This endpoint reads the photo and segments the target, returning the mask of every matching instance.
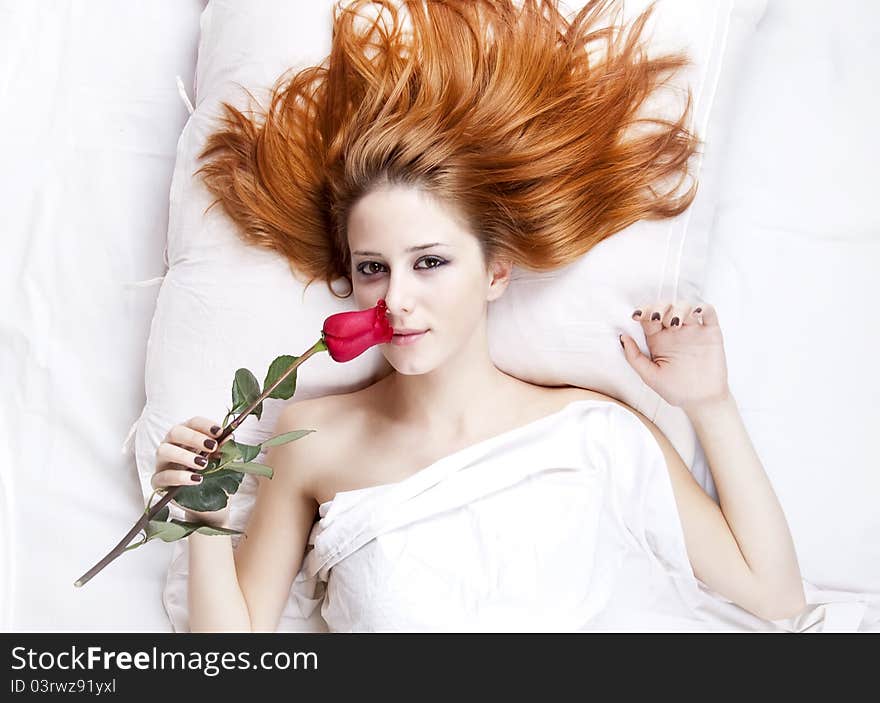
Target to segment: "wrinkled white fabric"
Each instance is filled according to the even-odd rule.
[[[658,631],[801,632],[880,631],[880,594],[823,590],[804,580],[807,608],[795,618],[771,622],[757,617],[710,590],[693,575],[665,459],[653,435],[634,414],[613,402],[581,400],[545,417],[449,455],[399,482],[341,492],[321,506],[307,542],[306,552],[278,626],[278,632],[375,631]],[[177,542],[164,594],[165,607],[177,633],[188,631],[188,541]],[[237,528],[244,528],[239,510]]]
[[[318,608],[330,631],[620,631],[799,630],[805,621],[769,623],[711,594],[693,575],[665,459],[653,435],[635,415],[613,402],[582,400],[571,403],[561,411],[449,455],[399,482],[343,492],[321,505],[293,591],[304,617]],[[822,619],[823,611],[810,608],[811,622]]]

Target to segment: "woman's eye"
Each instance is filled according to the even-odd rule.
[[[366,261],[357,266],[357,271],[363,275],[369,277],[381,272],[385,268],[383,264],[375,261]],[[423,270],[437,268],[449,262],[439,257],[433,256],[428,256],[421,259],[417,262],[416,268]],[[427,264],[424,266],[419,266],[423,263]]]
[[[430,257],[425,257],[417,263],[428,262],[434,262],[433,265],[427,266],[421,268],[436,268],[445,264],[447,262],[439,257],[433,256],[428,256]]]
[[[373,265],[381,267],[382,265],[377,262],[373,261],[369,261],[363,263],[358,266],[357,270],[361,273],[368,276],[374,275],[375,270],[371,270],[367,271],[366,269],[370,269]]]

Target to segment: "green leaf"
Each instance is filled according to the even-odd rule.
[[[235,443],[239,450],[239,458],[244,462],[248,462],[257,457],[263,449],[260,445],[248,445],[239,442],[240,443]]]
[[[197,532],[208,535],[224,535],[243,534],[243,532],[227,528],[208,526],[210,525],[202,525],[196,529]]]
[[[241,458],[242,453],[238,443],[233,439],[229,439],[219,448],[220,458],[219,466]]]
[[[273,470],[269,467],[263,464],[255,462],[239,463],[241,462],[233,462],[224,467],[227,469],[253,474],[265,476],[269,478],[273,478]]]
[[[167,522],[162,522],[150,521],[146,527],[147,541],[158,538],[165,542],[169,542],[174,541],[186,536],[192,531],[180,525],[174,520]]]
[[[168,520],[169,513],[170,513],[168,505],[164,506],[152,519],[152,521],[160,522],[164,522]]]
[[[270,447],[280,445],[299,439],[304,436],[315,431],[316,430],[296,430],[275,436],[262,442],[260,446],[264,449]]]
[[[173,519],[168,522],[159,522],[151,521],[147,528],[147,540],[158,538],[165,542],[172,542],[186,537],[195,531],[208,535],[223,535],[242,534],[241,532],[227,528],[210,526],[198,523]]]
[[[125,547],[123,551],[128,551],[139,547],[146,543],[149,539],[147,537],[145,533],[138,534],[144,538],[139,542],[137,542],[126,547]]]
[[[242,413],[253,402],[260,396],[261,392],[259,384],[252,372],[245,368],[239,368],[235,374],[232,390],[232,402],[233,404],[232,413]],[[254,409],[253,414],[260,420],[262,409],[262,402]]]
[[[259,455],[262,449],[260,445],[249,445],[230,439],[222,445],[219,451],[220,455],[219,459],[213,458],[210,460],[206,469],[213,470],[219,467],[224,467],[231,462],[238,461],[247,462]]]
[[[227,504],[227,494],[231,495],[236,493],[245,474],[224,468],[209,474],[204,472],[202,481],[199,485],[189,486],[182,486],[175,496],[175,500],[181,507],[200,512],[211,512],[223,509]]]
[[[258,381],[251,371],[245,368],[239,368],[235,374],[232,392],[232,402],[235,407],[244,404],[246,405],[255,400],[261,393]]]
[[[243,474],[239,472],[229,470],[225,468],[210,476],[212,479],[216,480],[218,484],[227,494],[232,495],[237,492],[243,478]],[[206,483],[204,479],[202,484]]]
[[[263,393],[282,376],[299,357],[288,355],[283,355],[278,357],[271,363],[266,375],[263,385]],[[298,369],[295,369],[288,378],[270,393],[267,397],[270,398],[286,400],[293,396],[296,388],[296,377]]]

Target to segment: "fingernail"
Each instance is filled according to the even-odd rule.
[[[202,481],[203,477],[199,474],[193,473],[192,475],[191,473],[191,478],[192,482],[198,483]]]
[[[197,456],[194,460],[196,464],[200,465],[201,466],[206,466],[207,460],[206,458],[201,456]]]
[[[619,335],[619,340],[622,348],[625,350],[625,345],[622,338],[622,335]]]
[[[658,312],[654,312],[652,315],[651,320],[660,320],[661,318],[660,313]]]
[[[703,308],[699,307],[695,309],[695,312],[698,313],[702,312],[702,309]]]
[[[671,321],[671,326],[678,326],[679,324],[679,319],[678,317],[674,317]]]
[[[220,427],[215,425],[210,428],[210,430],[211,434],[215,435],[219,435],[221,431]]]
[[[212,450],[214,449],[216,445],[216,441],[211,439],[207,439],[204,441],[204,445],[207,449]]]
[[[642,310],[636,309],[632,315],[633,318],[640,317],[642,314]]]

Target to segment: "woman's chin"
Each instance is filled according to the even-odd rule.
[[[425,370],[412,364],[397,364],[391,363],[397,373],[401,375],[420,375],[426,372]]]
[[[430,370],[426,364],[418,362],[414,360],[399,358],[394,349],[390,349],[390,353],[386,352],[385,357],[388,362],[397,373],[403,375],[419,375],[425,373]]]

